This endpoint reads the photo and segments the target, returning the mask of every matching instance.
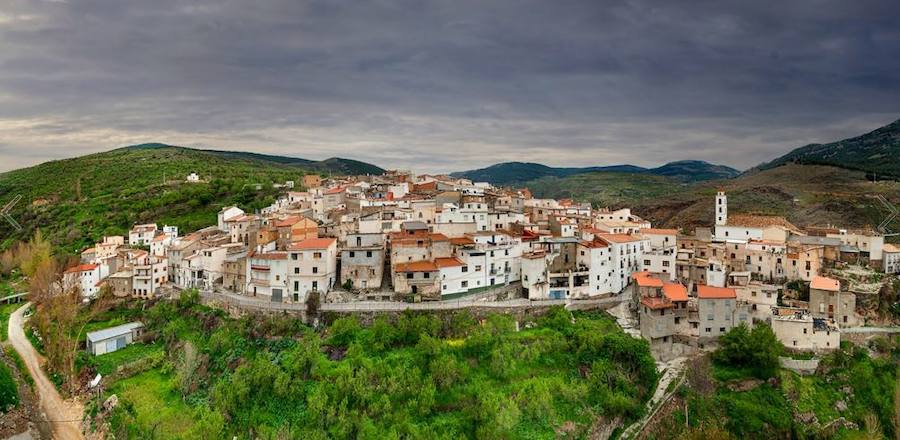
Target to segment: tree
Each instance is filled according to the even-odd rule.
[[[75,363],[79,348],[79,338],[87,323],[91,322],[96,315],[108,309],[112,301],[112,293],[105,286],[90,303],[85,305],[79,283],[64,276],[63,266],[50,257],[49,244],[37,233],[27,246],[27,257],[22,260],[23,270],[31,272],[29,283],[29,298],[34,306],[35,312],[32,321],[43,339],[49,370],[62,376],[65,383],[71,392],[77,389]]]
[[[179,382],[179,388],[181,391],[183,399],[196,389],[197,382],[197,373],[201,364],[201,360],[199,352],[192,342],[186,341],[183,346],[181,355],[176,366],[177,377]]]
[[[751,330],[743,323],[719,338],[720,347],[713,355],[713,359],[720,364],[750,370],[753,375],[761,379],[765,379],[775,375],[779,367],[779,357],[783,351],[783,346],[777,338],[769,325],[760,323]]]

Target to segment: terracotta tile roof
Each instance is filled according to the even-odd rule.
[[[580,244],[586,247],[591,248],[605,248],[609,245],[601,241],[593,240],[595,241],[581,241]]]
[[[435,258],[434,264],[439,268],[463,266],[465,263],[457,258],[455,257],[450,257],[448,258]]]
[[[706,285],[697,285],[698,293],[698,297],[702,299],[731,299],[736,298],[736,291],[732,288],[715,287]]]
[[[432,241],[448,241],[449,239],[447,236],[441,233],[431,233],[430,236]]]
[[[840,291],[840,284],[838,280],[833,279],[821,276],[815,276],[810,283],[810,288],[813,289],[829,291]]]
[[[898,252],[900,252],[900,246],[888,243],[883,245],[883,252],[893,253]]]
[[[268,253],[254,253],[248,256],[253,259],[272,260],[286,260],[288,255],[283,252],[272,252]]]
[[[663,288],[663,295],[671,301],[688,301],[688,294],[687,290],[685,286],[679,283],[664,283]]]
[[[299,222],[302,219],[298,216],[291,216],[286,218],[276,221],[274,226],[277,227],[286,227],[291,226]]]
[[[397,263],[394,267],[396,272],[433,272],[438,270],[437,266],[434,262],[428,261],[415,261],[417,262],[401,263]]]
[[[338,194],[344,192],[345,188],[343,187],[337,187],[335,188],[330,189],[326,191],[325,190],[325,194],[331,195],[332,194]]]
[[[289,246],[289,250],[301,250],[320,249],[324,249],[328,248],[328,247],[337,240],[334,238],[313,238],[311,239],[307,239],[300,242],[294,243]]]
[[[792,230],[800,230],[798,228],[783,217],[779,216],[751,215],[750,214],[735,214],[729,216],[727,220],[727,226],[737,226],[759,228],[764,228],[774,226],[780,226]]]
[[[640,238],[633,235],[627,234],[617,234],[604,233],[600,234],[595,234],[596,237],[608,242],[615,243],[626,243],[631,242],[640,241]]]
[[[675,229],[663,229],[647,228],[646,229],[642,229],[639,231],[643,234],[658,235],[677,235],[678,231]]]
[[[642,305],[654,310],[659,309],[671,308],[675,305],[668,300],[664,298],[654,297],[643,297],[640,301]]]
[[[649,272],[644,271],[640,272],[636,272],[632,274],[632,277],[640,287],[655,287],[659,288],[663,287],[663,283],[660,279],[653,277]]]
[[[454,237],[449,239],[452,245],[460,246],[473,245],[476,243],[470,238],[466,237]]]
[[[65,273],[76,273],[80,272],[91,271],[97,268],[99,266],[95,264],[81,264],[77,266],[75,266],[66,270]]]

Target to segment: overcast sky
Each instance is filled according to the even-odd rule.
[[[659,164],[677,159],[701,159],[745,169],[807,143],[831,141],[869,131],[900,117],[900,1],[670,1],[460,0],[433,2],[420,0],[342,1],[0,0],[0,171],[145,142],[282,154],[312,159],[338,156],[424,171],[456,171],[512,160],[559,165]]]

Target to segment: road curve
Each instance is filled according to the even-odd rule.
[[[43,360],[30,343],[23,331],[24,312],[31,303],[27,303],[10,315],[8,330],[9,342],[22,358],[35,383],[35,389],[39,397],[41,409],[50,424],[54,439],[70,440],[83,439],[84,437],[81,431],[81,421],[83,417],[83,406],[77,402],[63,400],[53,384],[48,378],[41,367]]]

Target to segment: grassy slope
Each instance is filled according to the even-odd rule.
[[[729,194],[729,213],[758,213],[784,216],[799,226],[834,224],[852,227],[872,226],[880,223],[886,212],[871,195],[879,194],[900,205],[900,182],[894,181],[869,182],[863,173],[829,166],[801,165],[790,164],[768,170],[744,175],[734,179],[688,184],[683,184],[662,177],[639,174],[611,173],[596,173],[573,176],[561,179],[540,179],[526,184],[539,197],[570,197],[603,206],[621,207],[630,205],[636,213],[661,226],[692,228],[698,226],[710,226],[714,217],[713,206],[714,195],[719,188],[724,188]],[[894,229],[900,229],[899,221],[894,223]]]
[[[542,198],[573,198],[580,201],[588,201],[597,206],[624,206],[651,200],[659,200],[686,191],[689,187],[666,177],[644,174],[609,172],[597,172],[571,176],[563,178],[547,177],[528,182],[526,186],[532,191],[535,197]]]
[[[498,316],[483,327],[460,313],[444,323],[430,315],[364,328],[345,320],[330,327],[325,335],[315,334],[287,318],[260,318],[236,321],[201,306],[176,307],[164,303],[146,311],[149,332],[160,332],[176,370],[169,363],[107,385],[107,395],[117,393],[121,403],[110,420],[112,432],[142,437],[154,431],[163,438],[191,436],[203,419],[219,425],[218,437],[244,436],[314,438],[322,434],[337,438],[385,438],[395,434],[408,437],[475,438],[477,431],[482,438],[556,438],[558,429],[567,429],[578,437],[584,437],[600,415],[628,413],[629,418],[638,414],[654,385],[653,363],[645,342],[625,336],[612,319],[598,314],[578,313],[575,325],[569,316],[541,321],[539,325],[516,333],[512,320]],[[182,399],[177,380],[179,344],[189,340],[201,351],[204,361],[198,388]],[[341,360],[328,358],[329,347],[347,347]],[[649,366],[650,371],[635,372],[637,365]],[[140,358],[143,353],[130,353],[126,358]],[[217,421],[209,414],[220,414],[226,418]],[[442,337],[423,336],[448,332]]]
[[[176,225],[186,232],[215,223],[215,213],[224,206],[236,203],[247,210],[258,209],[273,201],[277,193],[270,184],[289,180],[300,181],[305,170],[293,166],[255,160],[223,157],[197,150],[174,148],[122,149],[70,159],[49,162],[33,167],[0,174],[0,200],[8,200],[18,193],[24,197],[12,213],[26,229],[16,234],[4,221],[0,226],[0,235],[6,239],[0,247],[8,246],[13,239],[27,238],[39,227],[58,246],[71,252],[79,251],[104,235],[125,233],[133,223],[154,221],[158,223]],[[191,172],[196,172],[209,183],[187,184],[183,179]],[[50,199],[50,203],[44,206],[31,206],[32,201],[39,198]],[[258,191],[246,184],[261,183],[264,189]],[[168,183],[163,184],[164,175]]]

